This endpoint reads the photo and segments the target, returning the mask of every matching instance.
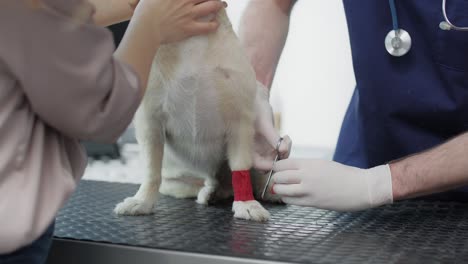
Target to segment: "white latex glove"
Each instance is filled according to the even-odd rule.
[[[257,93],[255,103],[256,118],[255,123],[255,135],[254,158],[254,168],[260,171],[268,171],[272,169],[273,161],[277,154],[276,149],[277,144],[280,138],[280,136],[274,125],[274,119],[271,106],[269,102],[269,90],[264,85],[257,81]],[[279,159],[283,159],[288,158],[291,150],[292,142],[289,136],[284,136],[279,149]]]
[[[308,206],[324,209],[339,211],[356,211],[392,203],[393,199],[391,173],[388,165],[383,165],[368,169],[361,169],[340,164],[332,161],[313,159],[290,159],[277,162],[275,168],[276,172],[273,177],[273,192],[281,196],[283,201],[288,204]]]

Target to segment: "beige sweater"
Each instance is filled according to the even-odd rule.
[[[1,0],[0,6],[0,254],[11,252],[31,242],[40,236],[53,219],[56,213],[73,191],[86,166],[86,156],[78,140],[90,140],[108,142],[115,141],[130,122],[141,99],[141,93],[138,78],[129,67],[113,58],[114,46],[110,32],[91,23],[91,13],[86,15],[86,23],[77,24],[74,14],[78,7],[88,3],[78,0],[42,0],[46,7],[38,9],[29,8],[27,0]]]

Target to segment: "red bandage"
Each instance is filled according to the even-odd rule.
[[[251,181],[250,173],[249,169],[245,171],[233,171],[232,174],[232,182],[234,194],[234,200],[237,201],[249,201],[254,200]]]

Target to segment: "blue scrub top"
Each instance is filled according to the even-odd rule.
[[[379,165],[410,154],[426,150],[468,130],[468,32],[440,30],[438,25],[443,19],[441,0],[396,0],[396,4],[400,27],[409,32],[412,38],[412,50],[403,57],[394,57],[387,53],[384,44],[385,37],[392,28],[392,20],[388,0],[343,0],[348,24],[355,75],[357,84],[343,122],[334,158],[338,162],[363,168]],[[468,27],[468,0],[451,0],[446,2],[449,19],[456,25]]]

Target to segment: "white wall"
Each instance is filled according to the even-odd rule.
[[[289,38],[282,57],[273,86],[272,103],[276,111],[282,111],[282,133],[289,134],[297,148],[318,148],[333,149],[336,143],[342,119],[355,84],[351,60],[347,29],[342,2],[338,0],[304,0],[297,3],[293,12],[291,23]],[[240,17],[249,0],[228,0],[228,13],[236,30],[237,30]]]

